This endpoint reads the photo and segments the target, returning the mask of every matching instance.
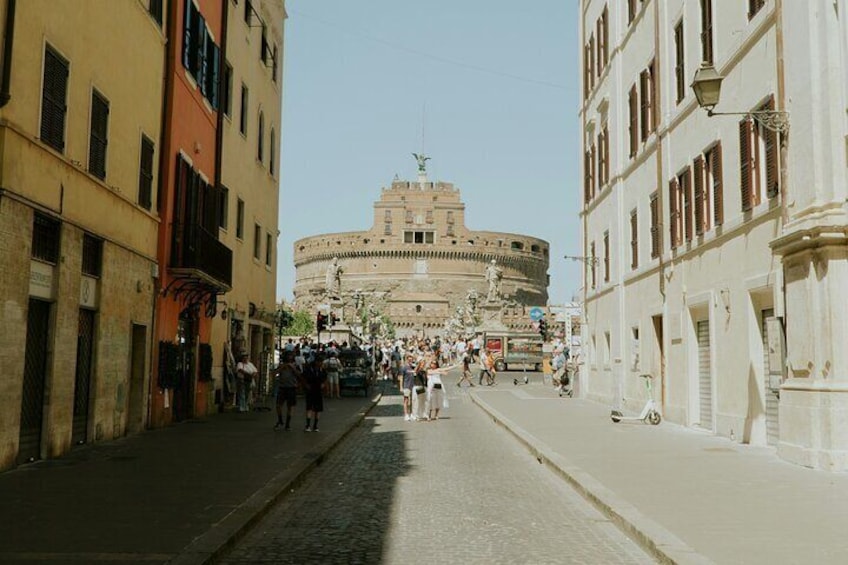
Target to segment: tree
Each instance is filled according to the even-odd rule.
[[[290,324],[283,328],[283,334],[293,336],[299,336],[310,335],[315,332],[315,321],[313,315],[309,312],[305,310],[293,311]]]

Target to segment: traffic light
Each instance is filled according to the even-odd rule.
[[[545,319],[541,318],[538,323],[539,327],[539,333],[546,342],[547,339],[547,323]]]
[[[324,314],[319,312],[317,315],[316,322],[317,331],[320,332],[325,329],[326,329],[327,325],[327,316]]]

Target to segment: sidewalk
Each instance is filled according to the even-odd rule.
[[[663,421],[658,427],[637,423],[611,423],[608,406],[579,399],[559,398],[551,387],[531,383],[525,386],[499,385],[498,389],[473,389],[472,399],[527,446],[535,457],[561,475],[665,563],[817,563],[848,563],[848,543],[845,526],[848,522],[848,474],[835,474],[798,467],[780,460],[773,449],[750,447]]]
[[[290,432],[272,430],[276,412],[225,413],[114,441],[80,447],[62,458],[40,461],[0,474],[0,562],[5,563],[192,563],[204,563],[237,538],[283,494],[295,486],[376,404],[380,386],[374,388],[374,398],[347,396],[339,400],[326,400],[319,433],[304,433],[304,400],[299,397]]]

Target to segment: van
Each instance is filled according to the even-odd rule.
[[[494,357],[495,368],[498,372],[512,369],[530,369],[538,372],[542,370],[543,356],[543,340],[538,334],[528,333],[484,333],[484,345]]]

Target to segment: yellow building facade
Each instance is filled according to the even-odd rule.
[[[0,94],[0,307],[3,338],[0,342],[0,392],[7,408],[0,414],[0,470],[27,461],[60,455],[76,444],[114,438],[144,428],[150,382],[150,345],[157,264],[157,188],[165,40],[162,2],[155,0],[116,0],[104,11],[95,1],[59,0],[4,0],[0,2],[0,27],[6,47],[1,58],[4,78]]]
[[[287,17],[283,0],[255,0],[251,2],[228,3],[226,53],[224,76],[222,181],[223,185],[219,239],[233,251],[232,291],[219,298],[221,314],[213,321],[211,339],[214,357],[213,375],[217,389],[223,391],[223,397],[230,398],[232,379],[227,382],[228,356],[246,351],[255,365],[265,371],[273,349],[273,328],[276,299],[280,142],[283,66],[284,24]]]

